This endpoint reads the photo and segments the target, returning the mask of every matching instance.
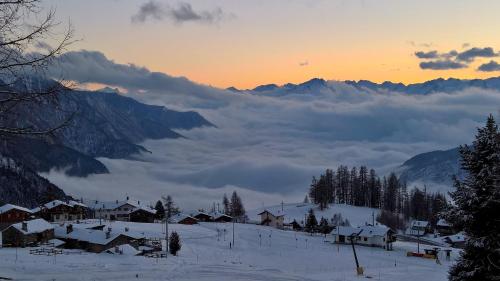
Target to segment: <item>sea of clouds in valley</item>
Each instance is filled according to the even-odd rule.
[[[197,111],[218,127],[178,131],[188,139],[147,140],[142,144],[153,154],[137,155],[135,160],[100,159],[112,173],[108,175],[93,175],[86,178],[65,177],[61,172],[53,171],[45,176],[71,194],[93,199],[112,199],[127,195],[143,200],[154,201],[164,194],[170,194],[186,209],[202,207],[206,208],[214,201],[219,201],[223,193],[240,192],[248,209],[263,205],[302,200],[312,177],[326,168],[335,168],[340,164],[374,167],[380,174],[387,173],[415,154],[437,149],[446,149],[471,142],[476,128],[482,124],[489,113],[495,114],[499,111],[500,97],[499,92],[477,89],[468,89],[460,92],[417,95],[360,90],[341,82],[329,81],[326,86],[310,88],[300,92],[285,93],[280,90],[263,93],[238,93],[196,84],[184,78],[173,77],[133,65],[117,64],[98,52],[81,51],[68,53],[59,60],[59,67],[65,70],[65,78],[84,83],[99,83],[125,89],[127,94],[145,103],[163,105],[172,109]]]

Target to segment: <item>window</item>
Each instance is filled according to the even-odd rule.
[[[367,237],[364,237],[364,241],[367,241]]]

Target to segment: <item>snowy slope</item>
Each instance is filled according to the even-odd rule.
[[[355,274],[354,260],[351,247],[347,245],[338,246],[326,242],[322,236],[312,236],[301,233],[277,230],[269,227],[247,224],[235,224],[235,247],[229,248],[233,233],[233,224],[202,223],[198,225],[170,225],[170,230],[178,231],[182,242],[182,248],[178,257],[170,256],[166,259],[154,259],[125,254],[121,255],[83,253],[58,256],[35,256],[29,254],[29,248],[12,249],[6,248],[0,249],[0,277],[9,277],[18,280],[187,280],[205,281],[213,280],[360,280]],[[441,258],[443,265],[438,265],[432,260],[420,258],[406,257],[406,250],[416,250],[416,244],[402,242],[396,242],[394,251],[389,252],[382,249],[358,246],[357,251],[359,260],[367,275],[376,280],[399,280],[414,279],[430,281],[446,280],[446,273],[452,263]],[[131,231],[142,232],[151,237],[164,237],[163,225],[114,222],[111,227],[120,228],[129,227]],[[451,256],[455,257],[459,254],[455,250]],[[218,237],[217,232],[223,233],[227,233]],[[75,225],[75,227],[83,227],[87,225]]]
[[[336,214],[340,213],[344,219],[348,219],[352,226],[357,226],[364,225],[367,223],[372,223],[372,213],[376,219],[376,217],[380,210],[371,208],[354,206],[342,204],[332,204],[326,209],[322,211],[314,204],[306,203],[288,203],[283,205],[283,211],[285,215],[285,223],[295,220],[300,223],[302,222],[310,209],[313,209],[318,220],[323,217],[329,220]],[[258,209],[247,212],[251,221],[260,221],[258,214],[264,210],[267,210],[274,214],[278,214],[282,213],[282,205],[276,205],[274,206],[262,207]]]

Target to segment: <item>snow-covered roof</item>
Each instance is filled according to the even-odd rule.
[[[185,219],[190,218],[195,219],[193,220],[197,221],[197,219],[189,215],[185,214],[182,214],[182,213],[171,217],[170,219],[173,223],[177,223]]]
[[[39,233],[47,230],[54,229],[54,226],[48,222],[43,219],[36,219],[34,220],[26,221],[14,224],[10,226],[16,229],[24,234],[28,234]],[[23,223],[26,223],[27,229],[28,230],[23,230]]]
[[[55,246],[53,247],[58,247],[64,244],[65,244],[65,242],[61,240],[57,239],[52,239],[47,242],[49,243],[51,243]]]
[[[205,216],[209,216],[210,218],[211,215],[207,213],[199,211],[193,216],[203,215]]]
[[[144,206],[138,206],[140,207],[136,207],[129,213],[137,212],[135,211],[142,210],[152,214],[156,214],[157,211],[154,209]]]
[[[136,232],[124,231],[116,231],[111,228],[111,232],[109,232],[109,236],[107,236],[108,228],[105,227],[103,230],[98,230],[77,228],[73,227],[73,230],[67,234],[67,225],[57,226],[55,229],[55,237],[62,239],[71,239],[88,242],[94,244],[105,245],[112,241],[121,235],[127,236],[134,239],[139,239],[146,238],[141,234]]]
[[[411,227],[427,227],[429,226],[429,222],[427,221],[423,221],[415,220],[411,222]]]
[[[232,220],[232,217],[226,214],[218,212],[214,212],[210,213],[213,218],[216,219],[223,217],[231,218]]]
[[[129,205],[135,208],[135,209],[130,210],[133,211],[137,209],[141,209],[151,213],[156,213],[156,210],[136,200],[132,200],[128,199],[129,200],[119,201],[118,200],[112,201],[94,201],[88,204],[89,208],[96,210],[102,209],[103,210],[114,210],[128,204]]]
[[[52,201],[47,203],[43,205],[42,206],[42,207],[50,210],[50,209],[63,205],[70,207],[80,206],[81,207],[88,207],[84,204],[73,200],[66,201],[58,200],[54,200]],[[39,211],[42,208],[38,207],[33,209],[32,208],[31,212],[35,213]]]
[[[339,234],[340,235],[346,236],[357,235],[364,237],[383,236],[387,235],[385,234],[391,229],[387,227],[379,225],[375,226],[368,225],[368,226],[351,227],[349,226],[338,226],[338,229],[333,229],[330,234],[335,235]]]
[[[276,217],[280,217],[285,215],[285,213],[280,210],[278,210],[276,214],[266,209],[265,210],[257,214],[260,215],[266,213],[268,213],[273,216]]]
[[[30,210],[26,208],[11,204],[6,204],[0,207],[0,213],[4,213],[14,209],[30,213],[32,213],[31,210]]]
[[[447,240],[453,243],[462,242],[463,242],[467,239],[466,238],[463,232],[459,232],[461,233],[456,233],[458,234],[443,237],[443,238],[445,241]]]
[[[443,219],[439,219],[436,225],[438,226],[442,226],[449,227],[450,225],[447,221]]]

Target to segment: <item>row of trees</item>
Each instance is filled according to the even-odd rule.
[[[328,168],[319,178],[314,177],[310,186],[309,195],[311,202],[317,204],[320,209],[327,208],[329,204],[339,203],[365,207],[378,208],[393,214],[401,214],[403,218],[407,220],[411,218],[425,220],[429,220],[434,224],[437,220],[437,215],[446,208],[447,204],[446,198],[443,194],[437,193],[428,193],[425,188],[422,190],[416,187],[408,193],[406,182],[402,181],[393,173],[386,177],[380,178],[376,173],[374,169],[369,169],[365,166],[348,168],[342,165],[338,167],[336,172]]]
[[[378,208],[382,205],[381,195],[382,185],[381,181],[373,169],[369,170],[364,165],[359,168],[355,167],[350,169],[346,166],[340,165],[335,173],[332,169],[327,169],[319,178],[313,177],[309,193],[309,197],[312,202],[319,205],[320,209],[324,209],[330,204],[335,203]]]

